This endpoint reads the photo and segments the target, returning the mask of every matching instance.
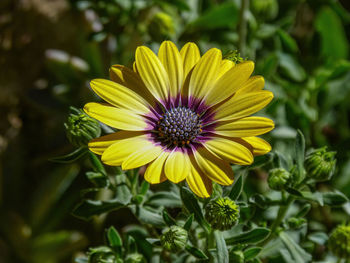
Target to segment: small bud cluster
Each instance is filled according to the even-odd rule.
[[[174,225],[169,228],[165,229],[163,233],[160,238],[160,241],[163,248],[169,251],[171,251],[175,253],[185,248],[188,238],[188,234],[186,230],[181,227]]]
[[[327,152],[326,147],[325,147],[315,150],[308,155],[305,160],[305,167],[307,174],[307,176],[316,180],[317,181],[324,181],[329,180],[332,176],[334,172],[335,166],[336,165],[335,152]]]
[[[235,63],[236,64],[243,62],[245,60],[240,56],[240,52],[239,54],[238,50],[232,50],[228,52],[223,56],[223,58],[231,61]]]
[[[239,208],[234,201],[227,197],[221,198],[221,197],[214,200],[210,201],[207,205],[205,209],[205,217],[206,219],[214,229],[218,229],[222,231],[227,230],[234,226],[237,222],[239,217]]]
[[[99,136],[100,136],[101,130],[99,123],[94,119],[87,115],[81,110],[71,107],[72,112],[69,116],[67,122],[64,124],[66,131],[67,136],[69,140],[73,145],[78,147],[87,145],[89,141]]]
[[[328,242],[328,246],[331,252],[335,255],[340,258],[350,259],[350,225],[346,226],[347,225],[340,225],[333,231],[329,238]]]

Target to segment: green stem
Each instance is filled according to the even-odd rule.
[[[240,16],[239,29],[239,51],[243,57],[244,56],[245,56],[246,39],[247,31],[247,22],[246,18],[247,16],[247,12],[249,8],[249,0],[241,0]]]
[[[209,262],[211,263],[214,262],[214,258],[213,257],[209,251],[211,249],[215,247],[215,241],[214,230],[212,229],[210,229],[209,233],[208,231],[207,245],[206,254],[209,258]]]

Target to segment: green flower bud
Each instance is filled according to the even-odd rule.
[[[73,145],[78,147],[87,145],[89,141],[99,136],[100,136],[101,130],[99,123],[94,119],[90,117],[81,110],[71,107],[72,112],[69,116],[66,123],[64,125],[66,130],[66,134],[69,140]]]
[[[146,262],[145,259],[142,254],[137,253],[133,253],[128,255],[127,254],[125,261],[125,263],[142,263]]]
[[[245,262],[244,253],[240,250],[235,250],[237,251],[232,251],[229,255],[229,262],[236,263],[243,263]]]
[[[160,241],[163,248],[167,250],[171,251],[175,253],[184,249],[188,239],[188,234],[186,230],[181,227],[174,225],[169,228],[165,229],[163,233],[160,238]]]
[[[327,151],[326,147],[322,147],[324,148],[317,149],[310,153],[306,158],[304,163],[307,174],[307,176],[316,180],[317,181],[324,181],[329,180],[332,176],[334,172],[336,163],[335,154],[337,153],[333,152],[327,152]]]
[[[292,217],[287,220],[288,224],[291,229],[297,229],[301,227],[301,226],[307,222],[306,219],[302,218],[300,218]]]
[[[92,248],[91,247],[88,253],[88,262],[91,263],[114,263],[115,261],[115,257],[113,252],[111,248],[103,246],[100,247]]]
[[[162,41],[162,40],[171,38],[175,33],[175,25],[172,17],[167,14],[163,12],[158,12],[160,13],[157,13],[152,17],[150,22],[148,26],[148,30],[151,37],[157,41]]]
[[[340,258],[350,259],[350,225],[346,226],[347,225],[340,225],[332,232],[329,238],[328,242],[328,246],[331,252],[335,255]]]
[[[262,18],[263,19],[268,19],[266,20],[273,19],[277,16],[278,12],[278,4],[277,0],[252,0],[251,4],[251,8],[254,14]]]
[[[289,172],[282,168],[275,168],[270,171],[268,179],[268,184],[271,189],[279,191],[282,190],[288,185],[291,178],[291,176]]]
[[[227,197],[222,198],[220,197],[216,199],[211,201],[207,205],[205,209],[205,217],[206,219],[214,229],[218,229],[222,231],[227,230],[234,226],[237,222],[239,218],[239,208],[234,201]]]
[[[225,59],[230,60],[236,64],[243,62],[245,60],[240,56],[240,52],[239,54],[238,50],[230,50],[232,51],[228,51],[223,57]]]

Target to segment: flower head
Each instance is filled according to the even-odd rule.
[[[66,129],[66,133],[69,140],[74,146],[87,146],[88,142],[97,137],[100,136],[101,130],[99,123],[94,119],[85,114],[82,110],[71,107],[72,112],[69,116],[67,121],[64,125]]]
[[[255,136],[263,134],[273,129],[274,123],[269,119],[250,115],[256,113],[270,102],[274,96],[271,92],[263,90],[265,80],[260,76],[251,77],[255,64],[249,60],[236,65],[230,60],[222,59],[221,51],[214,48],[209,50],[201,57],[198,47],[192,43],[188,43],[179,51],[172,42],[166,41],[161,44],[157,57],[149,48],[142,46],[137,48],[133,70],[120,65],[114,65],[110,70],[111,80],[96,79],[91,82],[91,88],[108,103],[87,103],[84,108],[86,113],[104,123],[119,130],[116,132],[91,141],[88,146],[92,152],[102,155],[102,160],[106,165],[121,166],[125,170],[147,165],[144,177],[151,184],[161,183],[167,179],[175,183],[185,180],[194,193],[201,197],[209,197],[212,191],[212,181],[222,185],[230,185],[233,181],[233,173],[230,164],[250,165],[253,161],[253,156],[267,153],[272,149],[267,142]]]
[[[324,146],[323,148],[317,149],[312,152],[306,157],[305,162],[305,168],[309,177],[314,179],[317,181],[324,181],[329,180],[332,176],[334,172],[335,166],[336,165],[335,152],[328,152]]]
[[[328,246],[332,253],[339,257],[340,258],[350,259],[350,225],[340,225],[333,231],[329,238],[328,242]]]
[[[160,241],[162,245],[165,249],[173,252],[177,252],[185,248],[187,242],[188,236],[188,234],[186,230],[181,227],[173,225],[169,228],[165,229],[163,233],[160,238]]]
[[[205,209],[205,217],[206,219],[214,229],[218,229],[223,231],[229,229],[237,223],[239,216],[239,208],[234,201],[227,197],[223,198],[220,197],[214,200],[210,201],[207,205]]]

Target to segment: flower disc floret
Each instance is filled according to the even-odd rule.
[[[206,219],[214,229],[218,229],[222,231],[227,230],[234,226],[237,222],[239,217],[239,208],[234,201],[227,197],[222,198],[218,198],[209,202],[205,209],[205,217]]]
[[[331,252],[339,258],[350,259],[350,225],[340,225],[333,231],[329,238],[328,242],[328,246]]]

